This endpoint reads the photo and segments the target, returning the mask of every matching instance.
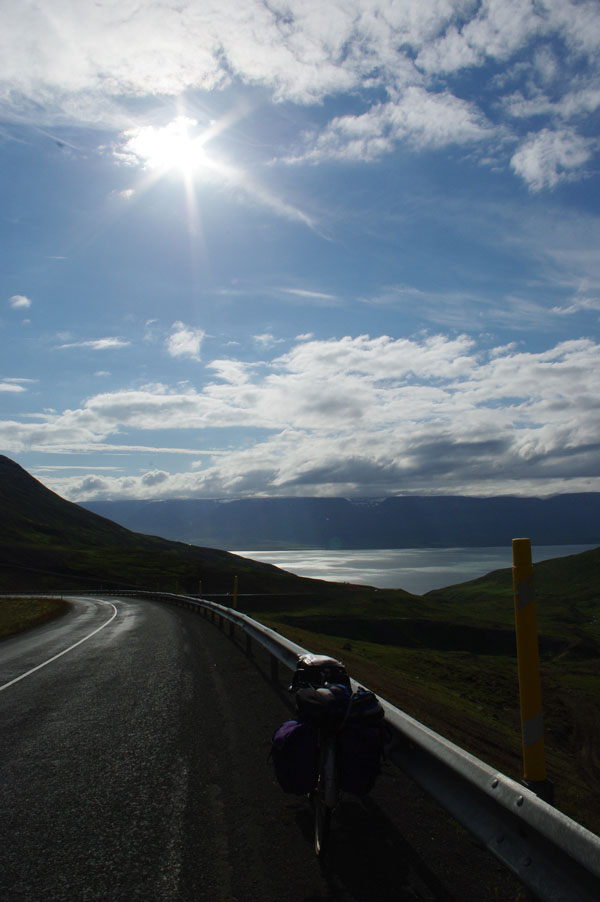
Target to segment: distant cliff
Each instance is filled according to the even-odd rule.
[[[505,496],[482,498],[455,496],[400,497],[369,501],[340,498],[282,498],[226,500],[97,501],[81,505],[134,531],[198,545],[243,550],[298,548],[328,548],[335,549],[476,546],[496,546],[508,544],[513,537],[526,536],[539,545],[566,544],[600,544],[600,493],[561,494],[544,499]]]

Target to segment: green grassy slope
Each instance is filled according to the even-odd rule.
[[[309,649],[341,657],[353,675],[399,707],[517,780],[522,776],[519,703],[511,569],[493,572],[482,578],[416,597],[385,589],[375,594],[361,591],[326,605],[294,610],[254,610],[256,616]],[[591,829],[600,832],[600,568],[600,548],[586,553],[536,564],[535,576],[548,773],[555,786],[558,807]]]

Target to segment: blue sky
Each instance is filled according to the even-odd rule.
[[[0,48],[0,243],[0,450],[69,499],[250,496],[259,495],[525,494],[600,490],[600,256],[599,139],[600,3],[568,0],[391,0],[162,2],[24,2],[4,11]]]

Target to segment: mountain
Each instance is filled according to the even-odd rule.
[[[324,582],[300,578],[267,564],[258,563],[212,548],[201,548],[133,532],[77,505],[63,499],[45,487],[10,458],[0,456],[0,592],[35,591],[75,588],[119,588],[134,587],[197,593],[200,579],[204,595],[233,591],[233,575],[239,576],[240,593],[313,593],[323,590]]]
[[[457,496],[407,496],[368,501],[339,498],[268,498],[229,500],[102,501],[87,502],[84,507],[132,529],[175,540],[230,549],[320,548],[342,549],[474,546],[497,546],[509,544],[514,536],[527,536],[537,545],[600,544],[600,493],[560,494],[546,498],[500,496],[488,498]]]

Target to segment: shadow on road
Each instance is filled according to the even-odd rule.
[[[357,799],[349,796],[343,799],[333,816],[329,849],[321,862],[322,873],[330,888],[332,900],[344,896],[358,900],[413,900],[417,899],[450,902],[451,898],[437,877],[417,855],[398,829],[370,799]],[[299,810],[296,815],[296,823],[307,843],[312,844],[314,835],[312,810],[307,802],[305,809]]]

